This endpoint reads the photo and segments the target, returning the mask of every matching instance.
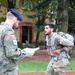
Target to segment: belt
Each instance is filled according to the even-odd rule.
[[[55,60],[57,62],[61,60],[63,58]],[[61,63],[60,62],[60,64],[61,64]]]
[[[53,55],[48,55],[52,58],[57,56],[55,56]]]

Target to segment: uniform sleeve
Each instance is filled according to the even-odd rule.
[[[24,52],[24,54],[22,50],[18,48],[17,42],[14,32],[10,31],[7,31],[4,37],[4,45],[5,55],[9,58],[17,60],[19,60],[25,57],[30,57],[30,54],[28,52]]]
[[[74,45],[73,42],[69,41],[69,40],[62,37],[58,35],[56,37],[57,41],[58,39],[59,44],[66,46],[73,46]]]

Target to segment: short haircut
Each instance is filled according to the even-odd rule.
[[[52,23],[46,23],[46,26],[50,26],[48,27],[53,28],[56,26]]]
[[[8,12],[6,16],[6,17],[11,19],[15,17],[11,12]]]

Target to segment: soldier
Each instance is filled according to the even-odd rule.
[[[18,75],[18,62],[17,61],[26,57],[30,57],[30,56],[34,55],[35,51],[31,50],[25,50],[27,49],[20,50],[22,49],[18,48],[17,41],[15,36],[15,32],[14,32],[13,28],[17,28],[20,21],[22,21],[22,17],[18,10],[14,9],[12,9],[7,13],[6,17],[6,21],[1,23],[0,28],[0,75]]]
[[[47,23],[44,30],[45,32],[46,38],[46,42],[48,53],[50,56],[50,61],[47,67],[46,74],[47,75],[64,75],[65,68],[66,66],[69,62],[68,60],[69,56],[68,51],[68,47],[75,45],[70,41],[62,37],[55,32],[54,31],[54,24],[52,23]]]

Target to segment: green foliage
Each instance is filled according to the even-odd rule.
[[[69,28],[68,29],[70,32],[74,32],[75,30],[75,7],[74,9],[71,5],[71,7],[69,7]]]
[[[36,24],[35,28],[37,32],[36,39],[36,43],[38,41],[39,37],[39,33],[44,30],[44,26],[47,12],[48,8],[49,8],[50,0],[48,1],[49,0],[44,0],[40,1],[40,0],[35,4],[37,5],[32,5],[31,11],[33,11],[37,13],[33,15],[31,14],[32,15],[28,14],[27,15],[28,18],[32,18],[35,22]],[[34,3],[34,2],[33,1],[33,3]]]
[[[2,16],[0,19],[0,22],[4,22],[5,20],[4,16],[3,18]]]
[[[35,45],[33,44],[25,44],[25,47],[34,48],[35,48]]]
[[[18,43],[18,47],[22,49],[27,47],[30,48],[36,48],[36,47],[35,43],[31,44],[27,43],[29,44],[23,43]],[[43,40],[39,40],[38,42],[37,40],[37,43],[40,48],[40,50],[44,50],[45,48],[45,42]]]
[[[25,43],[18,43],[18,47],[22,49],[27,47],[31,48],[35,48],[35,46],[36,45],[32,44],[27,43],[29,44]]]
[[[51,1],[49,0],[44,0],[39,2],[38,0],[38,4],[36,6],[35,5],[33,9],[30,10],[34,11],[35,10],[39,10],[43,8],[43,9],[47,9],[45,8],[49,7],[49,5]]]
[[[68,2],[68,9],[66,10],[69,10],[69,14],[68,15],[70,16],[66,17],[68,16],[63,16],[62,13],[63,8],[64,9],[63,5],[64,7],[63,0],[20,0],[18,1],[23,3],[21,4],[22,3],[17,3],[16,0],[6,0],[8,1],[4,0],[0,0],[0,5],[4,3],[6,3],[3,5],[8,5],[6,7],[10,8],[15,7],[13,8],[17,8],[17,6],[21,6],[19,7],[22,8],[24,11],[25,14],[25,11],[29,11],[27,12],[27,17],[32,18],[34,21],[36,25],[36,29],[38,33],[39,32],[43,30],[44,29],[45,21],[45,19],[48,17],[45,15],[50,15],[51,16],[50,12],[53,11],[53,12],[57,12],[57,16],[58,15],[56,19],[57,19],[58,25],[57,23],[58,26],[56,27],[61,28],[63,27],[62,26],[61,21],[63,20],[67,20],[68,17],[68,22],[69,26],[68,27],[69,29],[67,30],[71,31],[75,31],[75,0],[70,0],[66,1]],[[6,19],[0,18],[0,21],[4,21]],[[30,12],[35,12],[35,14],[33,15],[29,13]],[[65,28],[63,28],[63,29],[67,29]],[[59,24],[60,22],[60,26]]]
[[[40,50],[44,50],[45,48],[45,41],[41,40],[38,40],[37,43],[39,47],[40,45]]]
[[[38,40],[37,43],[39,46],[45,45],[45,42],[42,40]]]

